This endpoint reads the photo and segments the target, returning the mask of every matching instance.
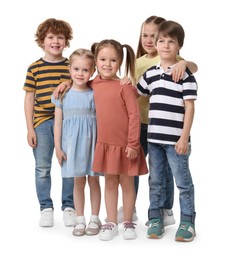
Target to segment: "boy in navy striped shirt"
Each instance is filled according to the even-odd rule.
[[[150,206],[148,212],[149,225],[147,233],[147,238],[162,238],[164,231],[163,217],[162,215],[165,199],[165,172],[169,164],[177,186],[179,190],[180,212],[180,224],[175,236],[175,240],[188,242],[193,240],[195,235],[195,222],[194,187],[189,167],[189,157],[191,152],[190,133],[194,115],[194,101],[197,97],[197,84],[195,79],[191,72],[187,69],[182,79],[177,82],[173,82],[171,72],[177,61],[176,57],[183,45],[185,34],[181,25],[172,21],[165,21],[160,25],[156,40],[156,47],[161,60],[159,64],[148,69],[144,74],[137,85],[139,95],[150,95],[150,103],[148,133],[148,147],[150,174],[149,179]]]

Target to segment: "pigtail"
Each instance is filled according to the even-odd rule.
[[[123,44],[122,47],[126,49],[126,54],[125,71],[125,76],[131,75],[130,76],[131,80],[133,85],[135,85],[136,81],[135,74],[135,55],[134,51],[131,46],[127,44]]]

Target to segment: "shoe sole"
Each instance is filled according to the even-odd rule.
[[[184,238],[180,236],[179,236],[175,238],[175,241],[180,242],[189,242],[193,241],[195,236],[197,235],[195,234],[194,233],[192,237],[187,239],[188,238]]]
[[[118,232],[115,233],[117,234],[115,234],[111,237],[105,237],[99,236],[99,239],[103,241],[109,241],[113,239],[114,237],[118,235]]]
[[[152,235],[147,235],[147,238],[152,239],[161,239],[163,236],[163,234],[159,236],[155,234],[150,234]]]
[[[161,239],[162,238],[164,233],[164,229],[163,228],[162,233],[160,236],[156,234],[153,234],[147,235],[147,238],[154,239]]]
[[[53,224],[39,224],[40,227],[48,228],[49,227],[53,227],[55,225]]]

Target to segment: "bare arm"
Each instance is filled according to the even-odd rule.
[[[190,131],[192,126],[194,115],[194,100],[185,100],[185,112],[183,129],[180,138],[176,144],[175,149],[178,154],[187,154],[188,150],[188,140],[190,135]]]
[[[25,115],[27,128],[27,139],[29,146],[34,147],[32,148],[36,147],[37,143],[36,133],[35,132],[33,124],[34,108],[35,92],[26,91],[25,93],[24,106]]]
[[[56,106],[55,109],[55,114],[54,131],[54,139],[56,154],[59,164],[62,165],[62,161],[65,160],[66,160],[66,156],[62,150],[61,146],[62,128],[62,122],[63,118],[62,113],[62,109]]]

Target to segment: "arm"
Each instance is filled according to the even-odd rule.
[[[140,116],[139,107],[137,99],[137,92],[134,86],[130,85],[125,85],[123,88],[123,93],[122,97],[123,97],[126,108],[128,119],[128,141],[127,146],[125,151],[126,153],[127,158],[132,159],[136,158],[139,150],[140,148]]]
[[[185,100],[185,112],[183,128],[182,133],[179,140],[178,141],[175,146],[175,151],[176,149],[177,154],[181,155],[182,154],[187,154],[188,150],[188,140],[190,135],[190,131],[192,126],[194,115],[194,100]]]
[[[62,150],[61,146],[62,128],[62,118],[63,120],[62,113],[62,109],[56,106],[55,107],[55,114],[54,131],[54,139],[56,154],[59,164],[62,165],[63,160],[66,160],[66,156]]]
[[[29,146],[33,147],[32,148],[36,147],[37,143],[36,133],[35,132],[33,124],[34,105],[35,96],[35,92],[31,91],[26,91],[25,95],[24,104],[24,108],[26,121],[27,129],[27,139]]]
[[[68,81],[66,81],[61,83],[56,87],[56,88],[53,93],[53,95],[55,99],[58,99],[59,93],[65,92],[64,91],[65,89],[69,89],[71,85],[72,84]]]
[[[183,60],[179,60],[177,64],[173,67],[172,73],[172,77],[175,82],[177,82],[181,79],[183,78],[184,74],[184,73],[187,67],[192,73],[196,73],[198,70],[198,68],[196,64],[190,61],[188,61],[181,59]]]

